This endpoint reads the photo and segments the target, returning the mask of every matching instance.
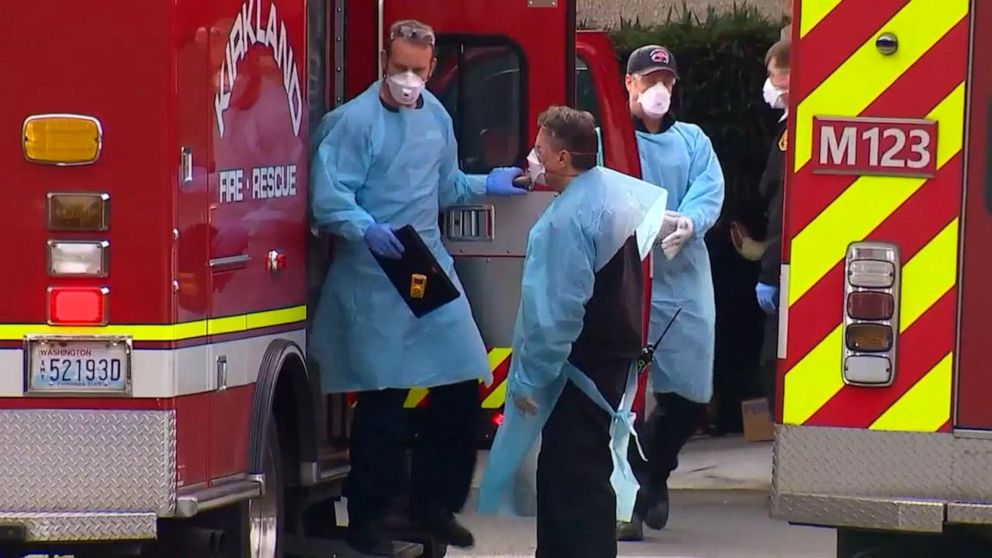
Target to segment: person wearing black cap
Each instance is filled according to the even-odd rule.
[[[657,405],[637,431],[649,458],[646,463],[637,452],[631,452],[630,461],[640,484],[634,515],[630,522],[618,522],[617,535],[620,540],[641,540],[644,536],[642,522],[655,529],[664,528],[668,519],[668,478],[678,464],[678,453],[694,432],[712,396],[712,384],[715,332],[715,306],[710,260],[703,237],[720,215],[724,198],[724,179],[722,170],[709,138],[697,125],[677,121],[670,111],[672,92],[679,76],[674,54],[662,46],[648,45],[634,51],[628,61],[625,81],[629,96],[629,106],[634,119],[643,180],[666,189],[668,197],[666,220],[675,224],[674,231],[664,237],[654,251],[649,339],[656,339],[678,310],[682,310],[652,361],[649,385]]]

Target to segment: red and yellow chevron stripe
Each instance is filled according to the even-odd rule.
[[[488,353],[489,366],[493,376],[493,382],[488,386],[480,382],[480,400],[483,409],[498,409],[502,407],[505,399],[506,391],[506,381],[509,368],[511,352],[511,348],[491,348]],[[404,408],[418,408],[427,405],[428,390],[423,388],[415,388],[410,390],[404,403]]]
[[[795,109],[790,130],[794,148],[787,188],[788,273],[783,275],[789,305],[786,357],[779,370],[782,395],[778,411],[783,424],[844,427],[902,431],[938,431],[950,428],[959,224],[963,178],[962,155],[964,136],[968,42],[969,0],[796,0],[792,92]],[[844,309],[844,256],[850,243],[864,240],[891,241],[900,247],[903,266],[896,382],[887,389],[848,387],[842,381],[842,324]],[[938,121],[937,175],[930,179],[875,176],[814,175],[811,171],[814,116],[924,118]],[[874,41],[882,31],[896,34],[900,47],[895,55],[881,56]]]

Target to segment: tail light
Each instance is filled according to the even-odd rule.
[[[853,243],[848,249],[846,259],[844,342],[843,379],[846,384],[859,386],[882,387],[890,386],[894,381],[898,332],[898,305],[900,282],[900,257],[898,247],[892,244],[872,242]]]
[[[49,274],[56,277],[72,276],[81,277],[106,277],[108,272],[108,257],[109,241],[69,241],[49,240],[48,245],[48,252]]]
[[[98,326],[107,324],[107,297],[109,293],[109,289],[101,287],[51,287],[48,291],[49,313],[49,321],[50,325],[71,326]]]

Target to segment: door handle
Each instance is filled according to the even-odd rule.
[[[213,258],[209,260],[209,266],[212,271],[236,269],[244,268],[251,259],[249,255],[242,254],[242,255],[229,256],[225,257]]]

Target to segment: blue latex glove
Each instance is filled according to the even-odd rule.
[[[486,182],[486,191],[487,195],[505,196],[519,195],[523,195],[527,194],[527,190],[513,186],[513,179],[523,174],[523,170],[515,167],[500,167],[492,170],[487,177]]]
[[[774,314],[777,310],[777,305],[778,287],[762,283],[758,283],[756,286],[756,295],[759,306],[768,314]]]
[[[395,235],[390,225],[384,224],[372,224],[366,230],[364,234],[364,239],[370,250],[376,255],[392,259],[400,259],[405,249],[403,245]]]

